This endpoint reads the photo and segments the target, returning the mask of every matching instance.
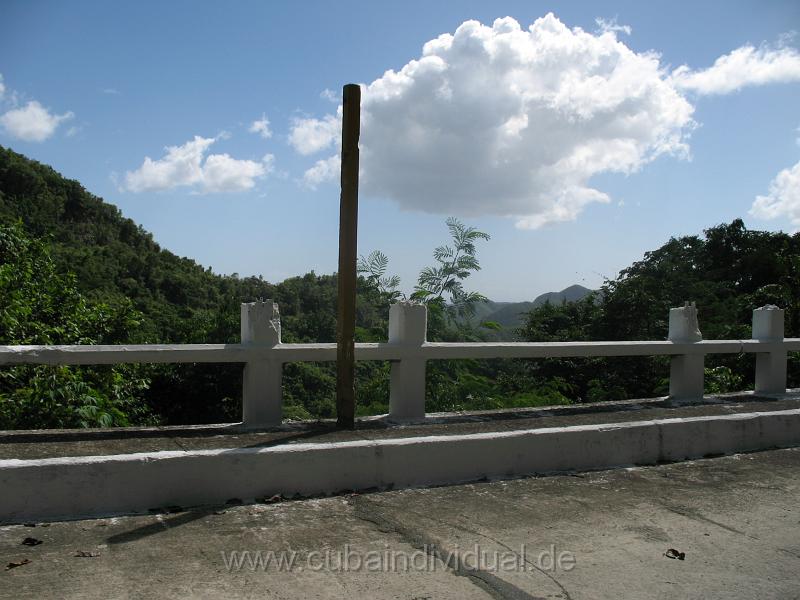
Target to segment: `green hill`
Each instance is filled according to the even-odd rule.
[[[547,303],[554,304],[560,304],[564,302],[575,302],[581,300],[593,291],[580,285],[573,285],[558,292],[547,292],[536,297],[533,301],[509,302],[486,301],[477,304],[475,314],[470,320],[474,326],[484,322],[496,323],[501,326],[500,330],[493,331],[486,335],[492,339],[507,341],[518,339],[516,330],[524,324],[526,313]]]
[[[129,297],[146,318],[139,335],[143,341],[181,341],[188,335],[182,323],[203,311],[216,311],[233,296],[246,298],[267,297],[275,290],[258,278],[241,279],[217,276],[191,259],[180,257],[160,247],[149,233],[123,215],[116,207],[89,193],[76,181],[65,179],[51,168],[0,146],[0,220],[7,222],[20,221],[31,238],[48,238],[54,260],[62,270],[75,272],[79,288],[88,298],[113,303]]]
[[[77,181],[65,179],[53,169],[0,146],[0,241],[5,241],[0,259],[0,294],[7,293],[4,306],[0,306],[0,343],[72,343],[83,338],[92,343],[238,343],[240,303],[273,297],[281,308],[283,339],[288,342],[335,341],[337,276],[310,273],[273,284],[256,277],[223,276],[160,247],[149,233],[120,213],[119,209],[86,191]],[[123,413],[135,404],[157,421],[182,423],[231,421],[240,418],[241,367],[237,365],[153,365],[136,368],[139,387],[111,400],[112,392],[134,377],[129,368],[119,368],[101,377],[97,369],[62,369],[58,375],[90,387],[69,387],[59,378],[59,390],[69,392],[60,404],[74,404],[75,410],[48,421],[40,421],[38,426],[76,426],[87,421],[77,414],[92,399],[102,398]],[[333,381],[330,370],[307,364],[288,365],[284,384],[289,416],[331,416]],[[51,368],[3,370],[0,385],[0,430],[2,426],[3,400],[18,413],[18,404],[50,395],[46,381],[56,381]],[[388,298],[360,279],[357,312],[357,335],[361,341],[385,339]],[[71,305],[77,307],[70,314],[35,290],[54,290],[67,286]],[[358,369],[369,375],[377,366],[366,363]],[[112,328],[108,314],[125,323]],[[24,422],[8,416],[7,428]],[[120,381],[116,388],[102,378],[115,377]],[[91,331],[69,333],[93,323]],[[124,424],[122,417],[111,424]]]

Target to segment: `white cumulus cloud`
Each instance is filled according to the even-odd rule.
[[[204,138],[196,135],[193,139],[180,146],[167,146],[163,157],[156,160],[146,157],[138,169],[126,172],[124,180],[124,189],[132,192],[161,191],[179,187],[192,187],[203,193],[246,191],[254,187],[257,179],[268,175],[273,169],[274,157],[269,153],[260,162],[243,159],[236,159],[227,154],[211,154],[206,156],[208,150],[219,138]]]
[[[340,98],[340,95],[338,95],[332,90],[326,88],[320,93],[320,97],[330,102],[338,102]]]
[[[525,30],[512,18],[497,19],[491,27],[472,21],[465,22],[452,34],[444,34],[424,45],[422,56],[397,71],[391,70],[364,88],[362,103],[362,188],[366,194],[391,198],[404,207],[433,213],[515,216],[520,227],[537,227],[546,223],[574,219],[588,203],[609,201],[608,195],[588,184],[593,175],[608,172],[632,173],[661,154],[684,154],[687,150],[685,138],[693,125],[693,106],[669,84],[655,54],[634,52],[618,40],[613,29],[597,34],[567,27],[550,13]],[[324,124],[333,127],[335,116],[329,115],[323,119],[303,121],[305,130]],[[327,148],[338,133],[326,131],[327,144],[316,144]],[[319,162],[311,169],[321,173]]]
[[[335,144],[339,139],[341,131],[341,106],[336,115],[327,115],[321,119],[313,118],[293,118],[288,142],[298,152],[303,155],[309,155],[328,148]]]
[[[598,29],[599,33],[614,32],[620,32],[628,35],[632,35],[632,28],[627,25],[619,25],[616,18],[610,19],[606,19],[599,17],[595,19]]]
[[[520,228],[536,228],[548,223],[575,219],[588,204],[609,202],[609,195],[591,185],[593,176],[608,173],[633,173],[661,155],[688,157],[688,137],[696,125],[686,90],[725,90],[794,77],[795,49],[740,49],[719,60],[710,70],[694,72],[682,67],[671,73],[655,52],[636,52],[618,39],[618,32],[628,33],[628,28],[600,19],[597,33],[568,27],[550,13],[524,29],[512,17],[497,19],[490,27],[473,20],[425,44],[420,57],[362,87],[361,188],[366,195],[392,199],[404,208],[440,214],[512,216]],[[289,143],[303,156],[338,147],[341,124],[341,105],[337,114],[293,120]],[[316,162],[305,174],[304,182],[312,187],[338,176],[336,155]],[[749,74],[724,84],[733,75],[728,64],[736,64],[744,52]],[[714,70],[714,85],[700,82]]]
[[[749,212],[754,217],[767,220],[782,217],[788,218],[792,224],[800,227],[800,161],[793,166],[780,171],[770,184],[768,194],[764,196],[757,196]]]
[[[771,48],[767,46],[756,47],[748,45],[736,49],[729,53],[718,58],[710,68],[699,70],[693,70],[686,66],[679,67],[672,73],[672,80],[678,89],[689,90],[705,95],[730,93],[745,87],[766,84],[800,81],[800,54],[796,49],[789,47]]]
[[[20,108],[11,109],[0,116],[0,124],[8,134],[20,140],[34,142],[43,142],[54,134],[61,123],[70,119],[75,115],[71,111],[60,115],[52,113],[37,101],[32,100]]]
[[[339,155],[333,155],[327,158],[318,160],[312,167],[305,171],[303,178],[303,182],[305,186],[311,189],[315,189],[322,183],[326,181],[332,180],[339,176],[340,172],[341,161]]]
[[[263,113],[261,119],[254,120],[247,131],[259,134],[263,138],[267,139],[272,137],[272,132],[270,128],[270,121]]]

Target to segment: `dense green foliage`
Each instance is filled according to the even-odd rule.
[[[336,275],[308,274],[273,284],[256,277],[221,276],[159,247],[152,236],[107,203],[43,165],[0,147],[0,344],[153,343],[239,342],[240,303],[270,297],[280,304],[284,342],[328,342],[336,340]],[[531,309],[517,335],[531,341],[665,338],[668,309],[690,299],[699,303],[701,328],[706,339],[748,337],[752,308],[771,302],[787,308],[787,335],[800,336],[800,236],[748,231],[739,220],[695,236],[673,239],[604,284],[600,291],[578,302],[548,303]],[[240,419],[241,366],[188,364],[99,367],[5,367],[0,370],[0,428],[220,422]],[[649,396],[664,393],[668,362],[663,358],[634,359],[431,361],[427,370],[428,411],[487,409]],[[412,298],[428,304],[430,341],[476,341],[497,335],[495,324],[468,318],[485,298],[464,288],[464,281],[479,268],[477,243],[488,241],[488,235],[452,219],[447,221],[451,242],[433,250],[434,265],[422,270]],[[397,278],[387,274],[389,259],[376,250],[359,261],[357,336],[358,341],[385,341],[389,304],[402,296]],[[284,369],[285,415],[290,418],[334,417],[335,371],[330,363],[292,363]],[[388,363],[369,362],[357,364],[358,414],[376,414],[388,410]],[[707,391],[724,391],[752,385],[752,356],[730,356],[708,360]],[[800,383],[799,362],[792,356],[789,382]]]
[[[740,219],[706,230],[703,235],[674,238],[625,270],[616,279],[607,281],[597,293],[578,302],[544,306],[529,313],[520,334],[529,341],[580,340],[649,340],[666,338],[669,309],[690,300],[697,302],[700,327],[705,339],[738,339],[751,337],[752,310],[766,304],[774,304],[786,309],[786,337],[800,337],[800,236],[747,230]],[[574,397],[591,401],[612,398],[644,397],[666,392],[667,358],[649,358],[623,359],[552,360],[528,365],[534,376],[569,376]],[[714,355],[707,357],[706,392],[732,391],[753,386],[753,355]],[[790,357],[790,385],[800,385],[800,370],[796,354]]]
[[[335,341],[336,275],[305,274],[274,285],[256,277],[220,276],[187,259],[160,248],[146,232],[112,206],[85,191],[77,182],[65,179],[50,168],[0,146],[0,224],[7,248],[0,259],[4,294],[0,299],[0,343],[164,343],[239,342],[240,303],[270,297],[280,303],[284,342]],[[241,365],[148,365],[110,369],[2,369],[4,420],[0,427],[57,426],[82,425],[80,420],[53,410],[47,418],[37,416],[21,403],[23,390],[30,389],[57,396],[63,393],[62,378],[110,371],[125,380],[116,383],[127,404],[127,421],[118,415],[111,424],[157,420],[168,423],[222,422],[241,418]],[[288,364],[285,378],[287,415],[296,417],[333,416],[333,372],[329,365]],[[365,342],[385,339],[389,297],[363,278],[358,282],[357,337]],[[373,400],[388,403],[388,366],[370,363],[358,366],[359,386],[367,408]],[[91,389],[80,397],[111,398],[91,381]],[[26,260],[11,243],[35,248]]]
[[[0,327],[4,340],[22,344],[99,344],[124,342],[139,326],[140,316],[125,299],[114,305],[88,301],[77,289],[74,274],[60,274],[44,243],[27,239],[19,226],[0,224]],[[15,427],[96,426],[128,425],[132,422],[147,422],[151,420],[149,413],[139,400],[148,383],[137,367],[126,366],[104,367],[73,367],[23,366],[0,370],[0,429]]]

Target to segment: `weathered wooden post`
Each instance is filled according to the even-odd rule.
[[[787,353],[785,349],[780,348],[773,351],[756,353],[755,392],[773,394],[786,392],[787,384]],[[752,338],[768,342],[783,342],[784,336],[784,310],[772,305],[766,305],[753,311],[752,332]]]
[[[391,305],[389,323],[389,343],[404,346],[409,356],[391,362],[390,385],[390,419],[399,421],[420,420],[425,419],[425,388],[426,360],[419,355],[413,356],[426,341],[427,319],[427,307],[423,304],[403,302]]]
[[[694,354],[674,355],[671,360],[669,387],[669,394],[670,398],[685,400],[702,398],[704,391],[704,355],[700,353]],[[698,324],[696,306],[687,302],[684,307],[670,309],[668,339],[673,342],[684,343],[695,343],[701,341],[702,337]]]
[[[251,360],[245,364],[243,375],[243,424],[249,428],[267,427],[280,425],[282,420],[282,363],[274,358],[263,360]],[[270,300],[241,304],[241,344],[271,347],[281,343],[281,326],[278,305]]]
[[[356,293],[357,233],[358,199],[360,118],[360,85],[348,84],[343,87],[343,105],[339,247],[337,344],[337,423],[338,427],[353,428],[355,421],[355,387],[354,346]]]

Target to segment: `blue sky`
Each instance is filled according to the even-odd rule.
[[[211,3],[207,2],[6,2],[0,8],[0,144],[50,165],[113,204],[152,233],[162,246],[222,273],[261,274],[271,282],[312,270],[325,274],[336,270],[338,226],[337,104],[344,82],[365,84],[359,252],[382,249],[407,291],[447,234],[444,219],[453,214],[493,236],[478,252],[483,268],[466,286],[497,300],[523,300],[576,283],[594,287],[669,238],[742,217],[750,228],[793,231],[800,228],[800,39],[800,4],[794,1],[726,2],[402,2]]]

